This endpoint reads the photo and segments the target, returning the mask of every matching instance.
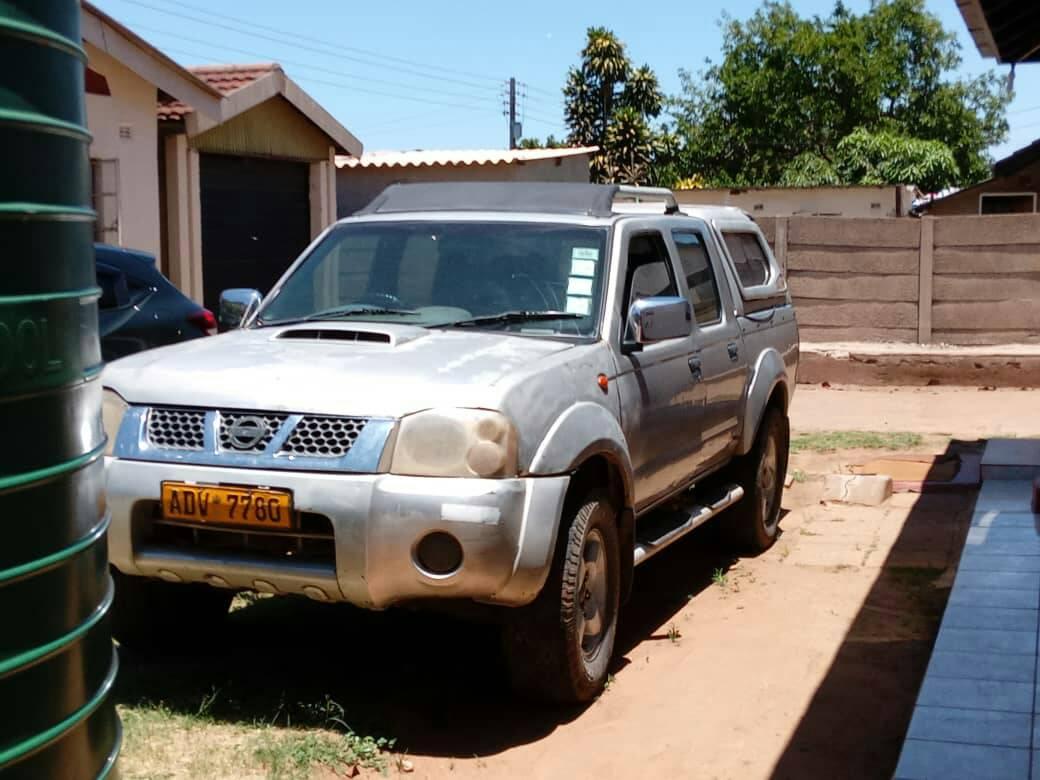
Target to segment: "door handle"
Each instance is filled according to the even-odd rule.
[[[728,353],[729,357],[731,361],[737,361],[739,354],[739,348],[736,342],[731,342],[727,345]]]
[[[688,361],[688,365],[694,382],[699,382],[702,378],[702,370],[701,359],[698,357],[690,357]]]

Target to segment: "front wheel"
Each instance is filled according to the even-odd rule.
[[[767,411],[762,421],[752,450],[734,464],[735,478],[745,491],[745,496],[721,519],[736,544],[753,555],[771,548],[778,535],[782,495],[789,453],[789,419],[774,406]]]
[[[617,511],[605,493],[593,490],[565,511],[564,528],[554,558],[553,569],[539,597],[529,606],[522,609],[504,629],[505,655],[514,688],[521,694],[563,703],[585,703],[596,697],[605,686],[616,636],[620,588],[620,555],[617,525]]]

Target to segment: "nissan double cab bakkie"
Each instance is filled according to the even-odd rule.
[[[502,624],[507,663],[518,689],[558,701],[587,702],[605,685],[618,619],[637,566],[717,514],[719,527],[751,553],[767,549],[776,539],[789,440],[788,415],[798,358],[798,327],[783,274],[756,223],[737,208],[677,206],[671,192],[611,185],[478,183],[392,185],[362,211],[324,230],[265,297],[252,290],[226,290],[219,309],[225,333],[126,357],[107,366],[103,375],[110,556],[116,582],[114,632],[125,645],[159,644],[206,630],[226,615],[234,591],[251,590],[373,608],[444,601],[490,604]]]

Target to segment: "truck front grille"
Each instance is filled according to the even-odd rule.
[[[345,455],[350,449],[367,422],[363,419],[331,417],[304,416],[296,426],[280,451],[287,454],[302,456],[339,458]]]
[[[205,412],[200,410],[169,408],[152,408],[148,414],[147,431],[149,441],[153,446],[163,449],[170,449],[199,451],[204,449],[205,433]]]
[[[264,453],[287,419],[288,414],[271,414],[228,412],[220,412],[219,417],[219,442],[222,450],[240,452]],[[260,439],[251,445],[244,447],[237,443],[233,433],[237,427],[243,420],[251,422],[258,422],[265,431]]]

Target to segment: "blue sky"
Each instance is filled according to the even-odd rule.
[[[724,9],[737,18],[746,18],[759,6],[759,0],[704,0],[676,4],[606,0],[593,4],[529,0],[521,5],[468,0],[432,2],[421,0],[368,3],[319,0],[93,0],[100,7],[183,64],[279,61],[292,77],[364,143],[366,150],[430,148],[502,148],[508,139],[503,107],[505,80],[514,75],[523,84],[521,101],[525,135],[564,134],[560,91],[567,69],[575,62],[588,25],[604,25],[614,30],[628,45],[632,60],[652,66],[668,94],[679,91],[678,69],[701,70],[706,59],[717,60],[721,44],[720,15]],[[991,150],[996,159],[1040,137],[1040,65],[1024,65],[1016,72],[1016,97],[1009,114],[1011,133],[1007,142]],[[965,73],[974,74],[996,66],[980,58],[953,0],[927,0],[927,5],[962,42]],[[794,5],[803,14],[829,13],[834,0],[795,0]],[[845,0],[856,12],[868,7],[868,0]]]

